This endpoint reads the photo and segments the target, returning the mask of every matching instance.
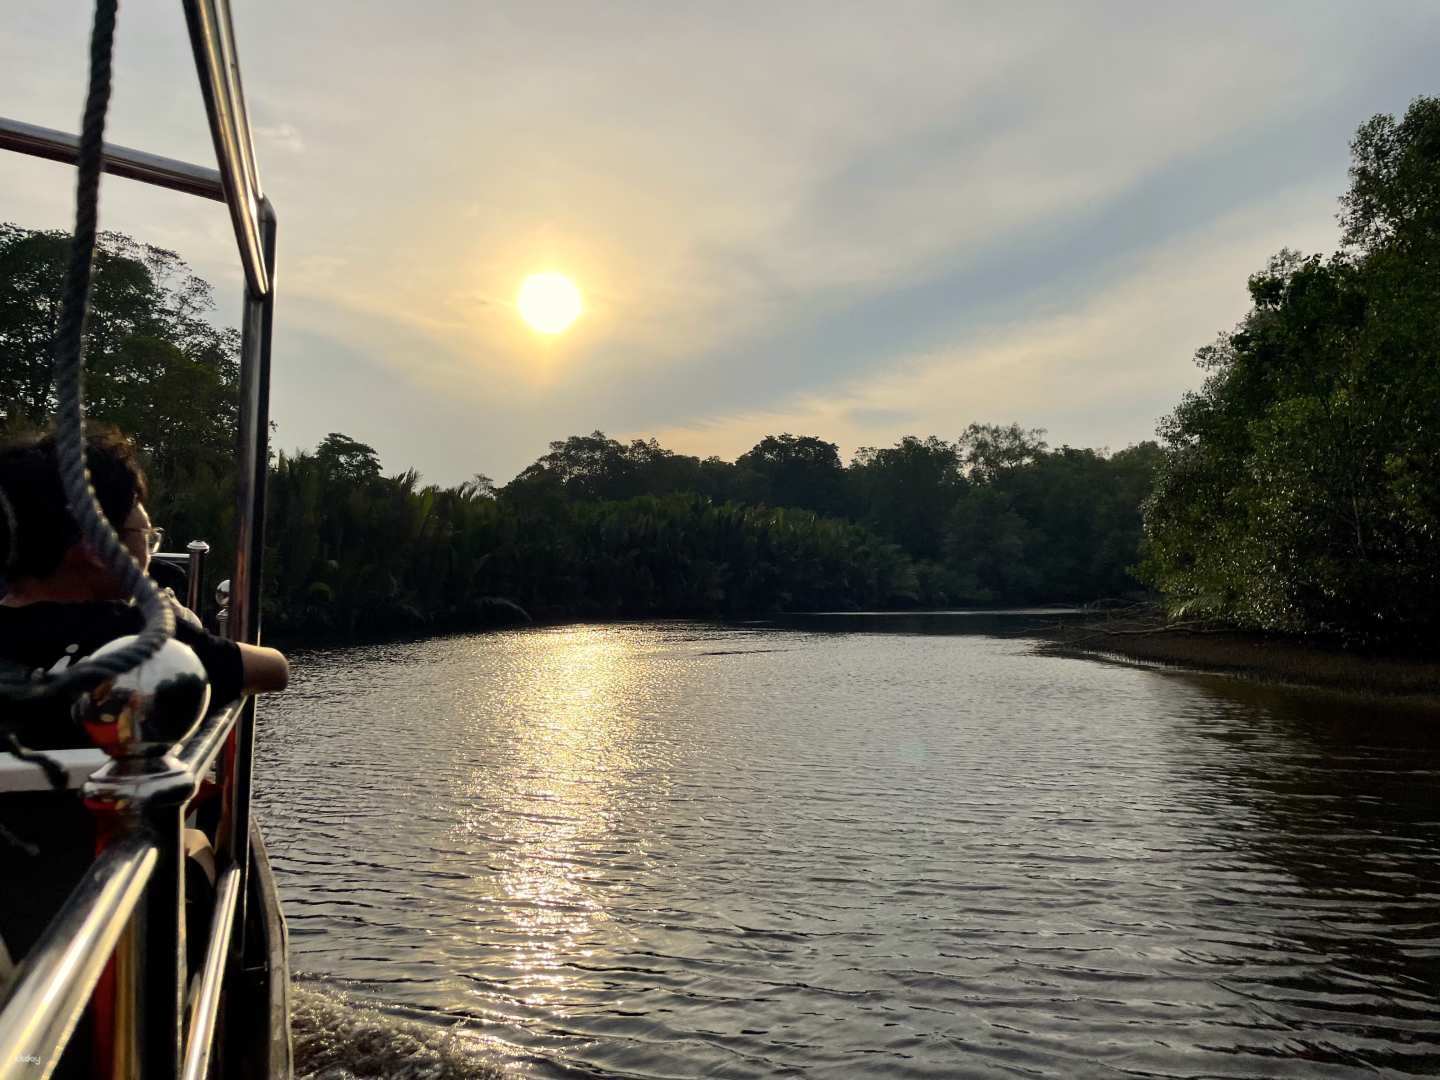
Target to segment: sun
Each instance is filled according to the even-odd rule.
[[[515,304],[524,322],[537,332],[554,335],[566,331],[583,312],[584,304],[580,291],[569,278],[557,272],[544,272],[527,276],[520,285]]]

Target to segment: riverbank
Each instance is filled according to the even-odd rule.
[[[1047,640],[1041,651],[1054,655],[1074,655],[1119,662],[1222,674],[1253,680],[1440,706],[1440,660],[1434,654],[1368,651],[1349,648],[1339,642],[1211,628],[1170,629],[1155,619],[1102,617],[1063,622],[1041,633]]]
[[[1149,606],[1124,606],[1101,612],[1072,609],[996,609],[995,616],[1029,616],[1032,620],[1018,635],[1042,640],[1044,653],[1229,675],[1254,681],[1400,700],[1440,707],[1440,655],[1360,650],[1337,641],[1245,632],[1210,626],[1171,627]],[[359,646],[425,640],[523,626],[540,628],[576,624],[666,623],[669,619],[581,619],[548,612],[551,616],[471,626],[403,627],[367,633],[278,633],[270,643],[291,649]],[[873,631],[892,621],[943,618],[956,612],[894,611],[773,614],[760,620],[743,620],[732,625],[814,625],[828,620],[830,629],[841,629],[842,622]],[[982,619],[988,612],[967,609],[966,615]],[[692,620],[724,624],[726,620]]]

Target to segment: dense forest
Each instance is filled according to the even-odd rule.
[[[554,442],[549,452],[498,491],[483,476],[454,488],[422,487],[413,471],[386,478],[372,448],[336,433],[314,452],[280,456],[271,481],[273,613],[286,625],[349,628],[376,621],[385,625],[470,625],[494,612],[486,598],[504,597],[539,615],[740,615],[776,611],[1085,599],[1139,588],[1125,569],[1137,559],[1140,507],[1158,450],[1150,445],[1107,456],[1088,450],[1047,450],[1034,431],[973,425],[958,441],[906,438],[890,449],[864,449],[844,468],[835,445],[813,437],[771,436],[733,463],[672,453],[652,441],[621,442],[597,433]]]
[[[272,632],[351,634],[485,626],[519,607],[537,617],[759,614],[787,610],[1081,602],[1158,590],[1175,614],[1261,629],[1379,639],[1434,634],[1440,587],[1440,100],[1418,98],[1402,120],[1376,116],[1355,137],[1350,191],[1342,197],[1343,249],[1328,258],[1282,252],[1248,282],[1254,307],[1236,329],[1196,354],[1208,378],[1161,423],[1161,440],[1114,452],[1047,445],[1042,430],[972,422],[952,438],[905,436],[890,446],[861,448],[848,463],[819,435],[772,434],[733,461],[683,455],[646,440],[618,441],[598,432],[565,438],[503,487],[482,475],[452,488],[424,485],[413,469],[387,475],[374,449],[350,435],[331,433],[313,450],[277,454],[272,461],[265,619]],[[236,334],[209,324],[210,290],[175,253],[106,233],[98,256],[88,346],[90,412],[135,436],[151,466],[153,517],[177,539],[210,538],[223,568],[233,512],[229,473],[235,416]],[[48,364],[68,236],[3,224],[0,228],[0,428],[12,432],[44,425],[54,404]]]
[[[1432,640],[1440,626],[1440,98],[1418,98],[1401,120],[1379,115],[1362,126],[1353,141],[1350,190],[1341,197],[1342,249],[1327,257],[1282,251],[1248,282],[1253,307],[1235,330],[1197,353],[1208,379],[1161,423],[1166,455],[1147,511],[1144,578],[1164,594],[1176,615],[1218,618],[1245,627],[1383,641]]]

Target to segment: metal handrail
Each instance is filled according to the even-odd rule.
[[[264,197],[256,170],[252,135],[242,89],[228,0],[183,0],[191,41],[218,161],[219,171],[120,146],[106,145],[102,167],[113,174],[227,203],[229,207],[248,287],[259,298],[271,291],[271,269],[267,264],[263,230]],[[0,147],[74,165],[78,155],[78,136],[18,121],[0,118]]]
[[[208,1072],[214,1033],[219,1012],[219,996],[222,988],[241,882],[241,876],[237,867],[231,866],[220,876],[200,986],[192,1009],[182,1075],[183,1080],[204,1080]]]
[[[268,295],[271,286],[260,222],[262,193],[254,163],[254,151],[238,71],[228,0],[184,0],[184,7],[222,180],[250,292],[260,297]]]
[[[229,95],[234,104],[234,114],[237,142],[248,183],[258,200],[264,199],[256,165],[252,129],[249,122],[248,109],[244,95],[234,31],[232,12],[228,0],[216,0],[211,5],[216,14],[216,25],[220,32],[221,54],[226,62],[225,73]]]
[[[138,832],[120,838],[100,854],[25,959],[0,1018],[0,1080],[44,1080],[51,1074],[156,866],[159,852],[158,845]]]
[[[242,713],[246,699],[242,697],[233,702],[223,703],[213,708],[193,733],[176,747],[175,755],[183,766],[198,779],[204,777],[214,763]],[[64,772],[66,790],[80,789],[93,774],[110,760],[102,751],[92,748],[46,750],[46,756]],[[9,752],[0,751],[0,776],[4,777],[3,794],[40,793],[54,790],[55,786],[40,765],[15,759]]]
[[[243,712],[246,699],[242,697],[219,708],[213,709],[201,724],[177,750],[175,755],[183,766],[198,779],[203,778],[215,761]]]
[[[217,201],[224,201],[225,195],[219,171],[190,163],[118,145],[106,143],[104,147],[102,169],[111,174]],[[0,117],[0,148],[67,164],[75,164],[78,157],[78,136],[8,118]]]
[[[250,790],[254,737],[254,700],[244,698],[212,711],[168,759],[162,775],[104,768],[85,790],[105,848],[30,955],[0,1021],[0,1080],[37,1076],[33,1058],[43,1058],[42,1078],[53,1068],[107,962],[115,962],[105,984],[114,999],[129,1004],[109,1022],[113,1044],[101,1055],[117,1069],[169,1078],[183,1074],[203,1076],[208,1065],[228,958],[243,956],[251,824]],[[103,168],[109,173],[227,203],[247,283],[241,327],[236,550],[228,635],[239,642],[258,643],[268,441],[268,412],[276,225],[275,211],[261,189],[239,71],[228,0],[182,0],[219,171],[116,146],[105,146]],[[189,1043],[182,1041],[180,997],[184,987],[181,832],[185,806],[217,759],[222,773],[221,889],[212,923],[202,990],[192,1016]],[[13,121],[0,120],[0,147],[71,164],[79,157],[77,137]],[[201,554],[192,549],[187,593],[193,607],[199,595]],[[121,937],[128,920],[134,931]]]

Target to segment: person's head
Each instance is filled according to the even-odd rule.
[[[8,503],[9,514],[0,515],[3,544],[0,548],[4,578],[13,588],[28,582],[60,582],[98,599],[119,597],[119,584],[81,537],[68,510],[57,467],[54,435],[15,440],[0,448],[0,492]],[[148,567],[151,526],[144,504],[149,488],[132,444],[115,428],[91,428],[87,438],[87,465],[104,514],[143,569]]]

